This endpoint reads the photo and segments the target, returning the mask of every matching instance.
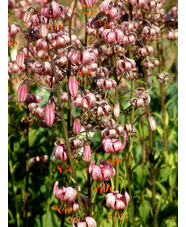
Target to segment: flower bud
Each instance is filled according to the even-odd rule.
[[[152,131],[155,131],[156,129],[156,123],[153,117],[151,116],[149,116],[148,119],[149,125]]]
[[[91,150],[90,146],[88,142],[87,141],[84,147],[83,155],[83,159],[85,162],[89,162],[90,160],[91,154]]]
[[[17,97],[18,102],[22,103],[23,102],[25,101],[27,94],[27,84],[23,83],[22,83],[19,85]]]
[[[41,24],[40,27],[40,33],[43,38],[46,38],[48,34],[48,28],[46,24]]]
[[[52,105],[47,104],[45,108],[45,113],[44,114],[46,122],[46,125],[51,126],[53,125],[55,119],[55,115],[54,108],[53,109]]]
[[[17,54],[16,59],[16,63],[18,67],[22,67],[24,63],[24,52],[23,51],[19,51]]]
[[[80,133],[81,129],[81,123],[79,119],[75,119],[73,125],[73,131],[75,135],[76,133],[76,135]]]
[[[72,97],[77,97],[78,93],[78,84],[77,80],[75,76],[70,76],[68,81],[68,85],[69,91]]]
[[[120,108],[119,103],[115,103],[114,106],[114,111],[113,112],[115,120],[116,119],[119,117],[120,112]]]
[[[30,11],[26,11],[23,15],[23,19],[22,17],[23,23],[28,23],[30,21],[31,17],[31,12]]]

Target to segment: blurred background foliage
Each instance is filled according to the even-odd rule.
[[[148,83],[153,85],[150,92],[151,98],[150,107],[156,122],[157,129],[153,134],[153,146],[155,170],[156,201],[157,207],[157,226],[164,227],[176,227],[178,222],[178,91],[177,44],[163,39],[164,61],[163,70],[170,72],[170,79],[165,86],[165,102],[166,120],[165,124],[167,137],[167,151],[165,150],[164,139],[163,117],[161,99],[161,86],[155,77],[150,78]],[[49,155],[49,160],[46,164],[36,165],[30,165],[28,199],[28,226],[47,227],[56,227],[60,226],[61,220],[61,216],[56,210],[56,206],[61,206],[60,202],[53,196],[53,186],[56,181],[60,180],[60,187],[65,180],[66,172],[60,173],[57,169],[58,163],[53,156],[55,137],[63,137],[60,123],[49,128],[38,127],[35,121],[31,125],[29,133],[29,159],[36,156]],[[8,220],[9,226],[17,226],[18,219],[22,227],[23,204],[25,183],[25,140],[24,133],[17,130],[19,123],[24,116],[25,118],[25,113],[15,100],[9,104],[9,124],[13,124],[14,127],[9,127],[8,164]],[[131,188],[133,196],[135,218],[136,226],[152,226],[153,211],[152,208],[152,194],[150,172],[150,158],[146,150],[146,160],[143,160],[143,141],[148,151],[149,143],[149,133],[147,117],[145,116],[135,123],[137,133],[134,138],[132,162],[131,167]],[[93,216],[99,227],[113,226],[113,222],[109,215],[113,215],[113,210],[109,209],[105,206],[105,199],[101,204],[93,206]],[[82,169],[86,166],[83,161],[79,161],[76,166],[77,170],[77,178],[82,191],[87,194],[87,172]],[[122,160],[119,172],[119,192],[123,194],[127,187],[126,166],[124,160],[124,154],[123,152],[118,155]],[[97,164],[102,157],[108,161],[109,157],[101,147],[91,157],[91,161],[96,160]],[[130,220],[130,202],[128,208],[122,215],[122,220],[119,226],[131,226]],[[95,191],[96,181],[92,186],[92,202],[101,201],[106,195]],[[91,147],[93,151],[101,142],[100,135],[96,131],[91,142]],[[9,91],[17,98],[17,84],[21,83],[17,79],[12,84],[9,79]],[[23,38],[17,37],[18,45],[10,49],[11,58],[14,59],[17,51],[20,47]],[[50,93],[38,88],[36,92],[42,94],[46,103]],[[121,97],[122,105],[126,108],[129,104],[129,96]],[[125,78],[125,82],[121,85],[120,90],[125,91],[129,89],[127,85],[131,82]],[[72,226],[69,217],[68,213],[65,217],[65,226]],[[9,25],[17,20],[10,14],[9,14]],[[175,4],[177,1],[166,1],[165,6],[169,8],[169,4]],[[122,115],[119,119],[119,123],[123,126],[124,122]],[[31,88],[34,94],[37,87],[33,86]],[[72,181],[69,177],[69,185],[73,185]],[[112,186],[114,183],[112,178],[109,182]],[[137,118],[140,113],[135,113]]]

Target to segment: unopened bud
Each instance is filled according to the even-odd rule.
[[[116,120],[119,116],[120,112],[120,108],[119,103],[115,103],[114,106],[114,113],[113,113]]]
[[[81,129],[81,123],[79,119],[75,119],[73,125],[73,131],[76,135],[80,133]]]
[[[45,108],[45,114],[44,112],[45,117],[46,125],[50,126],[53,125],[55,117],[54,107],[53,109],[52,105],[47,104]]]
[[[47,37],[48,33],[48,28],[46,24],[41,24],[40,29],[40,33],[43,38]]]
[[[151,116],[149,116],[148,119],[149,125],[152,131],[155,131],[156,129],[156,123],[153,117]]]
[[[17,97],[18,102],[22,102],[21,103],[25,101],[27,94],[27,85],[24,83],[22,83],[19,85]]]
[[[83,155],[83,159],[85,162],[89,162],[90,161],[91,153],[91,149],[89,143],[87,142],[84,147]]]
[[[30,21],[31,17],[31,12],[30,11],[26,11],[23,15],[23,19],[22,17],[23,23],[28,23]]]
[[[78,84],[77,80],[75,76],[70,76],[68,81],[68,85],[69,91],[72,97],[77,97],[78,91]]]
[[[22,67],[24,63],[24,58],[25,60],[24,56],[24,52],[23,51],[19,51],[17,54],[16,59],[16,63],[18,67]]]

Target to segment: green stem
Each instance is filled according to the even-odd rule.
[[[152,201],[153,217],[153,227],[157,227],[157,218],[156,201],[156,196],[155,179],[155,173],[154,160],[153,143],[153,133],[149,125],[149,153],[150,169],[151,182],[152,194]],[[143,71],[146,84],[145,87],[145,89],[147,89],[148,83],[147,71],[144,69]],[[150,106],[147,107],[149,115],[151,112]]]
[[[12,154],[14,147],[14,136],[13,138],[14,131],[13,127],[10,127],[10,133],[11,137],[10,140],[10,144],[9,161],[9,165],[11,177],[12,182],[13,194],[15,201],[16,218],[17,226],[18,227],[20,226],[20,215],[18,210],[18,206],[16,192],[17,194],[17,189],[15,185],[15,178],[13,166],[12,161]],[[10,120],[10,124],[13,125],[14,125],[14,114],[13,110],[10,109],[9,112]],[[12,88],[11,83],[8,84],[9,88],[9,93],[11,94],[13,93],[13,89]],[[10,49],[10,46],[8,49],[8,53],[10,61],[12,61]],[[10,76],[11,78],[11,73]]]
[[[51,190],[52,178],[52,164],[53,163],[49,162],[49,177],[48,192],[49,192],[48,195],[47,204],[46,219],[46,225],[44,226],[48,227],[48,218],[50,210],[50,200],[51,198],[50,197],[51,193],[50,195]]]
[[[72,156],[72,154],[70,146],[68,132],[64,116],[63,108],[62,110],[61,108],[60,112],[60,116],[62,123],[62,127],[65,139],[65,141],[67,149],[69,161],[72,171],[72,176],[76,191],[77,191],[77,198],[79,206],[80,216],[83,217],[84,215],[83,206],[81,201],[80,194],[78,188],[76,173],[76,170]],[[48,47],[48,51],[51,61],[51,65],[53,72],[55,78],[57,83],[56,84],[56,91],[59,104],[60,108],[62,106],[62,102],[60,96],[60,90],[55,67],[54,60],[53,60],[51,52],[50,51],[49,44],[47,41]]]
[[[118,180],[119,178],[119,165],[120,164],[116,165],[115,172],[115,184],[114,188],[115,186],[114,190],[117,191],[119,190]],[[113,66],[114,76],[116,81],[117,83],[118,81],[117,78],[116,73],[116,66],[115,57],[116,56],[112,55],[112,60]],[[114,220],[113,227],[117,227],[118,225],[117,210],[114,215]],[[115,88],[115,100],[118,100],[118,83],[117,84],[117,86]],[[116,156],[116,160],[120,159],[118,158],[119,156],[117,153]]]
[[[88,197],[89,211],[89,215],[91,218],[92,214],[92,209],[91,194],[91,178],[89,173],[88,168],[90,164],[90,161],[87,165],[87,169],[88,181]]]
[[[16,217],[17,227],[21,226],[20,225],[20,215],[18,211],[18,206],[16,194],[17,192],[17,187],[15,185],[15,181],[16,183],[15,179],[13,166],[12,161],[12,157],[11,152],[13,151],[10,151],[9,154],[9,166],[11,177],[12,182],[13,194],[15,201]]]
[[[26,114],[27,124],[25,136],[25,153],[26,161],[25,165],[26,171],[25,188],[24,203],[23,220],[23,226],[27,226],[27,210],[28,194],[29,176],[29,110],[27,105]],[[26,72],[27,78],[29,78],[29,53],[27,50],[27,55]],[[31,81],[27,80],[27,88],[30,93],[30,82]],[[29,40],[27,40],[27,49],[29,49]]]
[[[127,172],[128,187],[129,191],[131,207],[131,213],[132,225],[133,227],[135,226],[134,209],[132,193],[131,186],[131,170],[132,154],[131,156],[132,150],[133,142],[131,138],[129,140],[129,150],[127,164],[126,166]],[[131,82],[131,98],[135,97],[134,96],[134,92],[133,92],[135,89],[135,83],[132,79]],[[130,118],[130,123],[132,124],[134,121],[134,107],[131,111]]]

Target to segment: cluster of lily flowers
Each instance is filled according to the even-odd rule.
[[[153,47],[149,44],[159,38],[161,34],[160,25],[164,24],[167,28],[166,38],[175,41],[178,37],[178,33],[176,25],[178,14],[178,10],[176,6],[172,8],[170,12],[166,13],[162,6],[163,1],[159,0],[150,1],[148,0],[129,0],[130,4],[133,6],[132,17],[129,17],[129,11],[123,1],[104,0],[99,6],[99,13],[94,17],[87,20],[86,29],[91,38],[92,45],[82,47],[82,39],[72,32],[71,37],[67,28],[64,28],[58,19],[68,20],[72,13],[71,9],[53,1],[49,4],[44,0],[41,10],[36,10],[28,5],[23,5],[29,9],[24,12],[20,7],[15,9],[15,14],[17,18],[22,20],[22,24],[26,31],[17,23],[8,26],[8,35],[9,47],[15,44],[15,38],[20,32],[24,33],[25,37],[30,43],[29,49],[27,45],[19,50],[15,61],[10,61],[8,70],[11,75],[20,75],[23,81],[19,86],[17,96],[17,102],[27,104],[32,117],[36,119],[41,127],[49,127],[61,119],[57,113],[59,109],[56,99],[53,95],[55,85],[66,78],[68,67],[70,62],[70,75],[68,79],[68,92],[64,90],[59,94],[64,108],[69,100],[69,98],[74,108],[79,108],[84,112],[84,117],[75,117],[73,121],[73,132],[72,136],[69,140],[73,158],[80,157],[85,162],[90,164],[88,170],[92,179],[99,182],[108,181],[115,176],[115,169],[107,160],[101,159],[98,165],[95,160],[90,163],[91,153],[90,138],[85,139],[80,137],[82,130],[82,124],[85,131],[93,132],[98,129],[102,138],[102,145],[104,152],[114,154],[117,152],[121,152],[125,149],[128,139],[135,136],[136,132],[134,125],[130,124],[126,124],[122,126],[117,122],[120,114],[120,105],[117,99],[112,108],[112,104],[101,94],[108,94],[120,84],[122,77],[133,80],[139,78],[139,75],[136,62],[140,59],[142,66],[148,70],[153,70],[160,64],[157,58],[152,57],[153,53]],[[75,212],[79,210],[79,205],[76,198],[77,194],[76,190],[72,187],[66,187],[58,188],[59,182],[57,181],[54,186],[53,191],[56,198],[64,202],[71,212]],[[126,190],[123,195],[116,191],[112,191],[105,196],[107,207],[114,210],[123,210],[127,208],[130,198]],[[134,90],[136,97],[130,99],[130,104],[135,108],[144,108],[150,104],[151,99],[148,91],[141,87]],[[47,103],[39,106],[43,101],[43,97],[39,94],[31,94],[27,86],[27,80],[52,92]],[[68,154],[66,144],[60,140],[55,143],[54,157],[63,162],[68,162]],[[77,227],[90,226],[97,226],[96,222],[92,217],[86,216],[83,221],[76,218],[73,221],[73,227],[77,221]],[[81,2],[87,10],[99,1],[97,0],[81,0]],[[159,83],[165,83],[169,76],[166,72],[162,72],[157,75]],[[98,86],[95,92],[90,89],[82,89],[81,84],[84,82],[90,85],[94,83]],[[150,114],[147,119],[152,130],[156,130],[156,124],[154,119]],[[39,157],[31,159],[31,163],[44,162],[48,161],[48,157],[40,158]],[[54,61],[57,78],[54,77],[49,50],[51,53]],[[82,205],[86,208],[88,201],[86,197],[81,196]],[[116,64],[115,70],[110,62],[110,58],[114,55]],[[34,77],[30,78],[25,78],[27,63],[29,72]],[[9,3],[9,8],[14,10],[16,3],[12,0]],[[132,59],[127,56],[131,50],[135,58]],[[89,119],[96,122],[98,126],[93,126]],[[144,20],[144,11],[147,14]],[[123,143],[119,137],[123,137]],[[81,155],[80,149],[84,149]],[[81,3],[77,7],[81,8]],[[33,3],[37,4],[38,0]]]

